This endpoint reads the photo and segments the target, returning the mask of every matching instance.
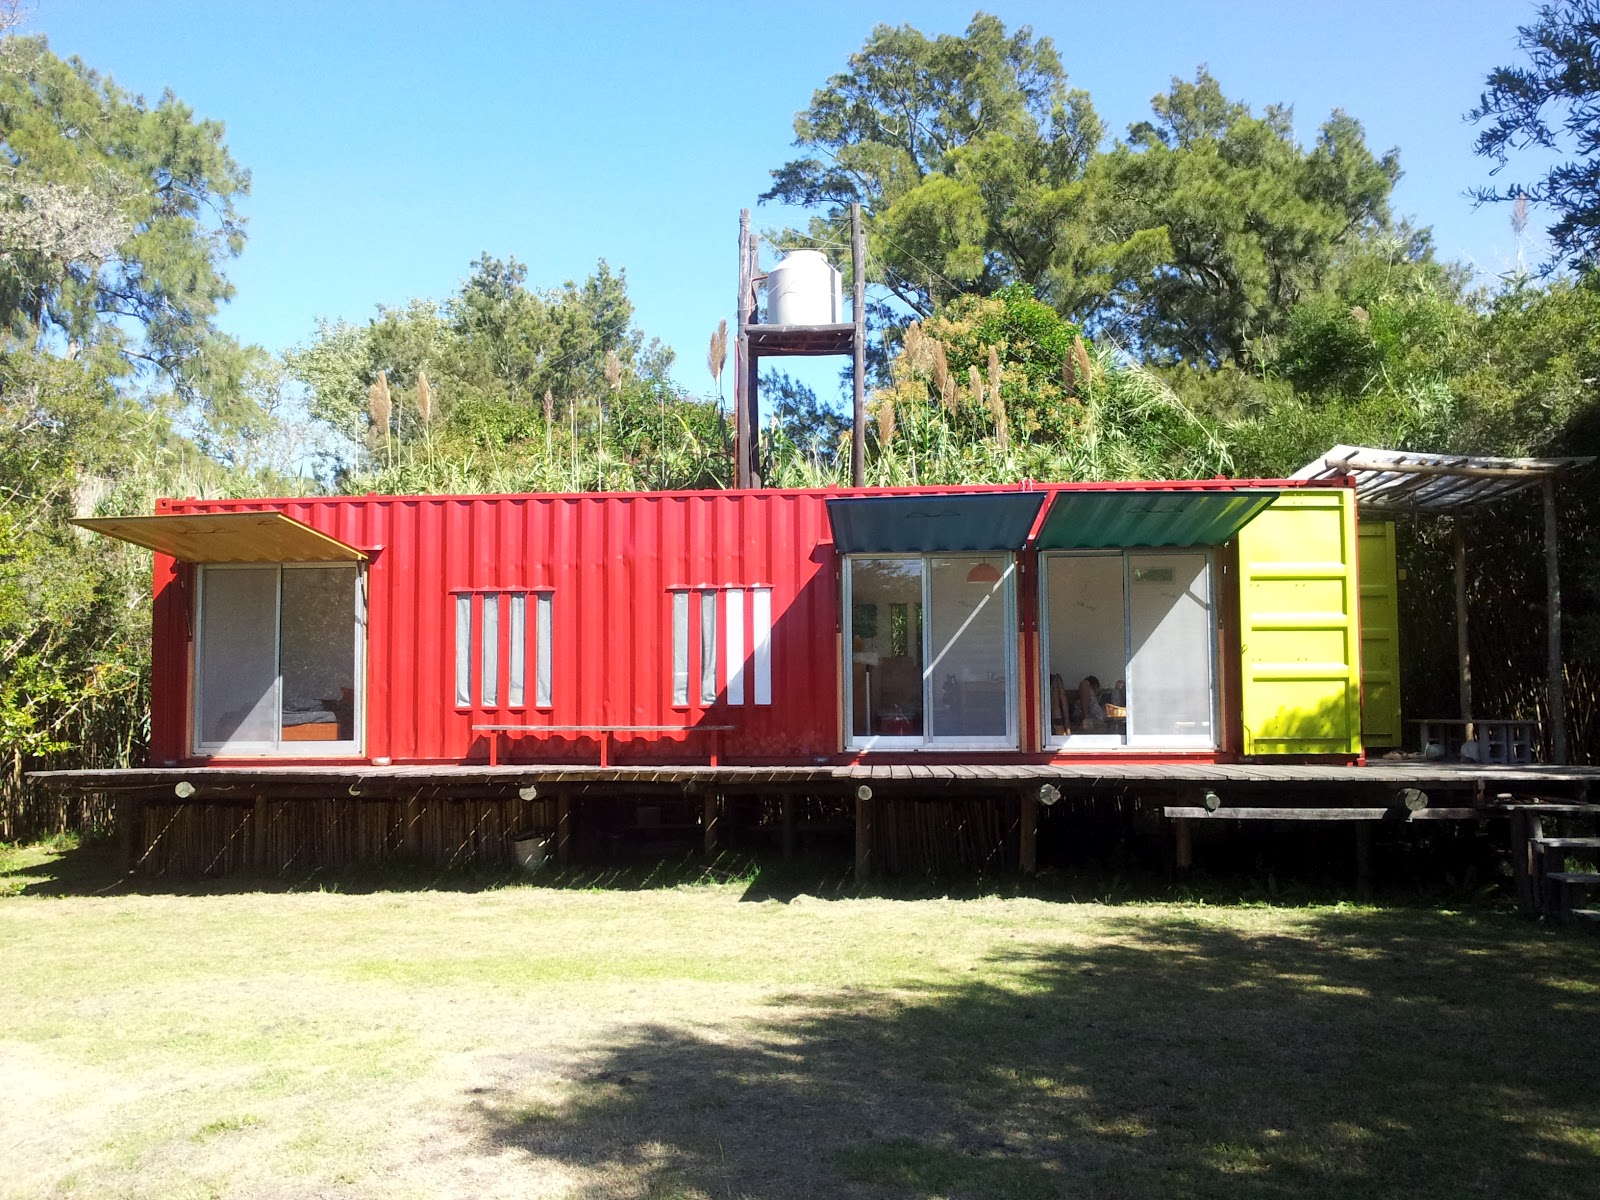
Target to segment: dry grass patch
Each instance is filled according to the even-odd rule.
[[[1036,900],[746,899],[759,891],[737,883],[631,892],[512,887],[481,891],[18,896],[0,902],[0,1088],[0,1196],[959,1197],[1593,1195],[1600,1162],[1600,1094],[1591,1081],[1600,1041],[1596,945],[1497,914],[1375,909],[1070,905]]]

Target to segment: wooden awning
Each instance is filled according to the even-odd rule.
[[[161,552],[181,561],[202,563],[358,562],[367,560],[366,553],[279,512],[238,512],[232,513],[182,514],[80,518],[71,521],[75,526]]]
[[[1340,445],[1298,470],[1291,478],[1313,480],[1347,478],[1354,480],[1359,507],[1366,512],[1456,514],[1550,480],[1594,462],[1594,457],[1518,458],[1454,455]]]

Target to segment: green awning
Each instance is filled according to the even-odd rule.
[[[913,553],[1018,551],[1022,548],[1044,502],[1046,493],[1017,491],[973,493],[941,496],[914,495],[831,498],[826,502],[837,553]]]
[[[1209,546],[1224,544],[1277,497],[1279,491],[1253,490],[1157,491],[1152,490],[1066,491],[1057,493],[1047,513],[1036,546],[1042,550]]]

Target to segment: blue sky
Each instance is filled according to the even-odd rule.
[[[151,98],[169,87],[201,115],[225,121],[233,156],[253,173],[248,248],[229,270],[239,292],[224,320],[230,331],[276,350],[307,338],[317,316],[365,319],[377,304],[448,295],[480,251],[517,256],[540,287],[587,274],[599,257],[626,269],[640,327],[678,350],[677,380],[697,392],[709,389],[704,347],[719,318],[732,315],[738,214],[766,188],[769,170],[789,158],[793,116],[879,22],[957,33],[971,17],[975,3],[640,4],[183,2],[176,0],[36,0],[29,23],[62,55],[73,54]],[[1503,206],[1474,211],[1464,189],[1488,179],[1462,115],[1474,103],[1488,69],[1513,59],[1514,28],[1533,14],[1525,3],[1205,2],[1074,4],[990,1],[1007,26],[1026,24],[1055,39],[1073,85],[1086,88],[1114,132],[1147,115],[1150,97],[1206,62],[1231,98],[1292,104],[1302,140],[1337,106],[1362,121],[1374,150],[1398,146],[1404,171],[1395,207],[1434,227],[1441,252],[1495,275],[1515,261],[1515,244]],[[781,225],[784,214],[768,205],[756,211],[758,225]]]

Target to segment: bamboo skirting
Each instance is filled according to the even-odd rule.
[[[258,800],[251,802],[194,802],[143,804],[130,809],[130,865],[140,873],[217,876],[244,869],[278,872],[416,860],[450,866],[474,863],[510,863],[513,836],[554,833],[556,801],[544,799],[332,799]]]
[[[1020,803],[1012,793],[974,797],[922,799],[891,798],[868,801],[873,808],[873,865],[889,874],[964,872],[991,872],[1018,868]]]

